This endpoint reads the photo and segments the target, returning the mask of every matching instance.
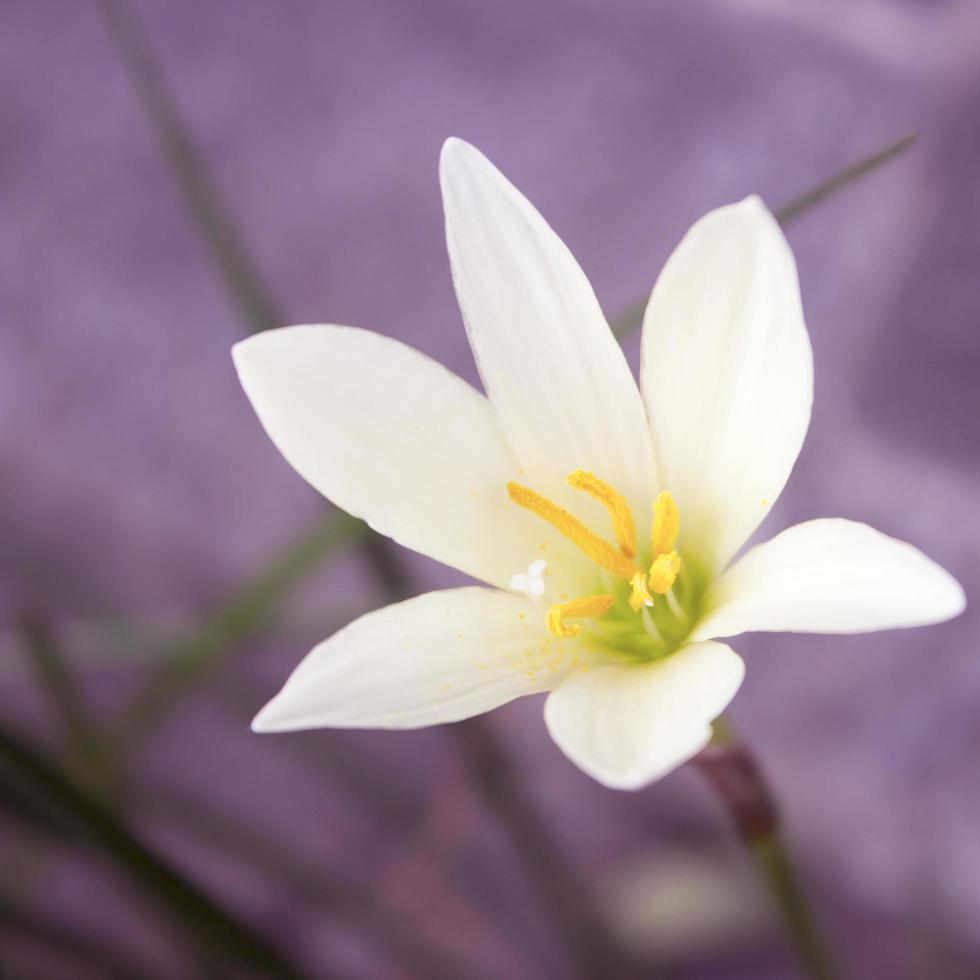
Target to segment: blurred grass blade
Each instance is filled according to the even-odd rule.
[[[883,148],[842,169],[827,179],[812,187],[773,211],[774,216],[784,228],[803,214],[811,210],[834,194],[904,153],[916,141],[917,133],[910,132]],[[621,340],[629,335],[642,321],[649,295],[648,292],[611,321],[612,333]]]
[[[917,138],[917,133],[910,132],[878,151],[850,165],[778,208],[773,213],[779,223],[785,227],[801,215],[810,210],[840,190],[864,176],[878,169],[910,148]]]
[[[60,723],[62,730],[62,741],[67,755],[77,766],[78,774],[87,780],[95,778],[99,769],[102,744],[99,733],[74,676],[71,665],[48,622],[43,618],[31,613],[25,613],[18,619],[18,629],[31,665]]]
[[[265,976],[298,980],[300,972],[262,938],[191,883],[143,844],[107,810],[82,790],[40,749],[30,746],[12,731],[0,724],[0,774],[13,776],[21,788],[53,812],[64,816],[87,844],[98,851],[196,938],[203,949],[218,949],[234,958],[244,969],[244,975],[251,975],[250,970],[260,969]]]
[[[152,122],[162,149],[189,205],[188,210],[195,221],[250,332],[257,332],[281,325],[283,321],[246,250],[243,240],[226,209],[180,116],[166,78],[150,51],[136,19],[136,13],[126,0],[99,0],[99,9],[132,85]]]
[[[100,0],[99,8],[135,92],[142,103],[195,224],[211,252],[221,277],[232,294],[250,334],[284,323],[244,245],[242,236],[225,206],[181,114],[160,65],[153,56],[131,5],[125,0]],[[273,563],[269,571],[260,575],[191,637],[165,657],[142,694],[138,695],[120,723],[127,739],[138,740],[152,732],[184,694],[210,669],[209,664],[267,623],[270,613],[289,590],[340,546],[357,534],[367,545],[366,555],[383,587],[394,588],[400,576],[390,549],[361,522],[336,513],[316,523],[314,529]]]
[[[34,945],[43,953],[46,962],[55,950],[58,961],[65,965],[70,963],[85,976],[97,976],[109,980],[152,980],[161,976],[141,963],[137,966],[133,961],[131,953],[121,950],[117,941],[100,940],[84,928],[57,920],[41,910],[29,910],[21,903],[0,895],[0,945],[8,950],[18,944]],[[15,977],[12,972],[0,974],[4,977]]]
[[[209,801],[191,796],[181,790],[157,785],[140,793],[139,804],[154,814],[163,816],[171,825],[185,830],[211,849],[239,859],[268,876],[279,888],[288,887],[291,894],[314,906],[329,910],[333,917],[363,928],[392,954],[393,962],[411,977],[464,977],[480,980],[481,975],[472,963],[463,964],[449,953],[430,944],[403,915],[390,909],[369,891],[325,873],[309,856],[290,847],[289,842],[276,840],[263,831],[247,826]]]
[[[119,738],[115,740],[121,750],[132,750],[139,741],[151,734],[185,693],[217,668],[227,653],[271,623],[279,607],[293,589],[329,557],[367,534],[368,530],[364,523],[345,514],[334,512],[323,516],[312,528],[286,547],[281,554],[242,587],[204,623],[163,655],[141,693],[135,696],[119,723]]]

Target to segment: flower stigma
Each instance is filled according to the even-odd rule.
[[[657,659],[676,650],[689,633],[699,599],[696,583],[682,576],[682,560],[675,547],[679,529],[678,510],[670,492],[661,491],[653,505],[648,563],[644,562],[637,545],[636,523],[625,497],[595,474],[576,469],[565,478],[568,486],[586,493],[604,506],[611,520],[616,546],[594,532],[565,509],[530,488],[512,481],[506,485],[510,500],[545,521],[586,555],[596,566],[605,591],[549,606],[545,617],[548,630],[559,639],[578,635],[583,629],[579,623],[567,623],[569,619],[585,619],[591,634],[602,644],[639,660]],[[544,583],[535,567],[545,565],[539,561],[529,566],[528,573],[513,576],[510,587],[534,597],[544,593]]]
[[[530,563],[526,573],[515,574],[510,580],[510,587],[516,591],[522,592],[532,598],[539,598],[545,593],[545,585],[543,577],[547,567],[547,562],[541,558]]]

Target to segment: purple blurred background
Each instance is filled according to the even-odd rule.
[[[913,128],[921,135],[914,148],[797,221],[791,230],[815,352],[816,402],[810,435],[785,495],[763,531],[819,515],[858,518],[917,544],[959,577],[972,601],[980,580],[980,451],[980,13],[974,0],[759,0],[677,3],[240,0],[146,0],[133,6],[195,140],[285,321],[356,323],[407,341],[475,380],[448,273],[436,172],[439,146],[451,134],[474,141],[528,194],[576,254],[611,316],[641,296],[688,225],[709,208],[756,191],[775,206]],[[228,349],[246,328],[189,213],[96,4],[78,0],[0,0],[0,713],[56,748],[53,718],[25,658],[16,618],[28,610],[53,626],[100,717],[116,714],[182,628],[190,628],[320,516],[324,506],[267,442],[235,380]],[[323,879],[354,883],[432,943],[492,977],[577,976],[575,966],[493,815],[481,804],[445,731],[252,736],[246,722],[315,641],[384,598],[362,554],[352,546],[302,584],[270,630],[234,651],[128,762],[137,785],[127,818],[193,880],[278,940],[312,976],[392,978],[418,975],[340,900],[302,894],[282,877],[257,871],[184,825],[179,796],[204,799],[308,862]],[[970,978],[980,971],[980,665],[976,602],[959,620],[937,627],[856,637],[754,636],[735,641],[750,669],[731,716],[770,772],[822,923],[855,978]],[[619,940],[664,976],[791,978],[796,970],[725,815],[688,768],[635,796],[603,790],[572,767],[546,737],[537,700],[523,701],[492,716],[558,846],[586,875]],[[0,813],[0,868],[17,900],[108,941],[152,976],[199,976],[175,934],[93,857],[42,846]],[[97,977],[55,950],[0,932],[0,963],[12,976]],[[406,555],[414,592],[454,582],[451,572]]]

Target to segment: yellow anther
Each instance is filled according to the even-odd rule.
[[[629,599],[629,605],[634,612],[640,612],[645,606],[654,604],[653,597],[648,589],[646,580],[647,578],[646,574],[641,571],[637,571],[630,580],[630,584],[632,589]]]
[[[651,590],[656,593],[663,595],[667,594],[672,587],[681,566],[681,558],[676,552],[672,551],[661,555],[656,558],[650,570],[648,582]]]
[[[593,618],[604,615],[610,609],[614,602],[614,597],[610,595],[594,595],[576,599],[566,603],[551,606],[548,610],[546,616],[546,624],[549,631],[554,635],[560,638],[567,638],[578,634],[581,630],[581,626],[577,624],[566,625],[565,620],[569,618]]]
[[[575,489],[584,491],[605,506],[610,515],[615,536],[621,550],[625,556],[632,559],[636,553],[636,533],[633,517],[626,499],[612,487],[590,472],[579,469],[571,473],[566,479],[566,483]]]
[[[551,524],[558,532],[571,541],[592,560],[619,578],[630,580],[636,572],[635,564],[620,551],[592,532],[564,509],[532,490],[514,482],[508,482],[507,487],[510,500]]]
[[[654,513],[651,533],[652,559],[656,560],[659,556],[671,552],[675,544],[679,529],[679,519],[677,507],[671,494],[667,491],[662,491],[658,496],[653,508]]]

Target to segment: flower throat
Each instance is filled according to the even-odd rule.
[[[629,585],[628,604],[633,613],[641,616],[644,628],[654,639],[662,639],[648,612],[655,604],[655,595],[665,596],[673,609],[675,605],[671,591],[681,567],[681,558],[674,549],[679,528],[679,520],[676,505],[669,491],[660,492],[654,504],[651,531],[651,564],[646,572],[637,562],[637,536],[633,515],[625,498],[611,486],[593,474],[582,470],[575,470],[565,479],[569,486],[585,492],[604,505],[611,518],[616,545],[597,535],[566,510],[531,489],[514,482],[507,483],[508,495],[513,502],[544,520],[575,545],[600,568]],[[581,625],[566,620],[581,618],[592,620],[607,614],[617,602],[615,594],[605,593],[578,598],[548,607],[545,624],[551,633],[560,638],[575,636],[581,631]]]

